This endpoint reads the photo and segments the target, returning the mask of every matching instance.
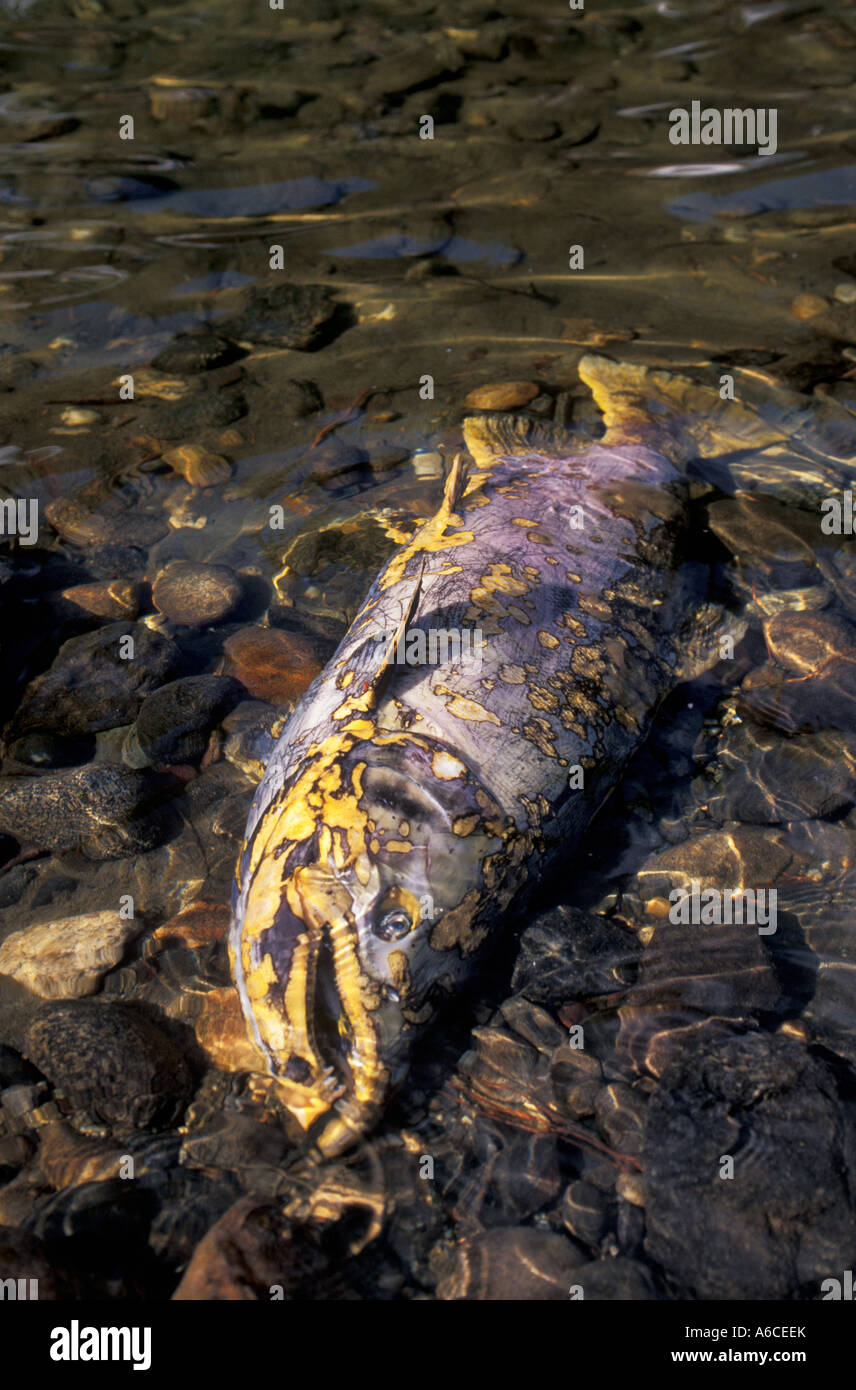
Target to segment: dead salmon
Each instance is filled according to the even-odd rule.
[[[681,559],[686,516],[685,462],[698,447],[687,431],[687,383],[663,373],[586,356],[579,369],[605,416],[603,440],[580,449],[563,429],[511,416],[470,419],[464,426],[470,461],[457,456],[439,510],[387,562],[334,656],[306,693],[281,735],[253,802],[238,868],[229,951],[246,1020],[286,1106],[326,1154],[344,1148],[374,1123],[386,1098],[406,1073],[411,1043],[454,994],[504,920],[560,858],[571,873],[573,848],[647,731],[657,704],[678,680],[678,634],[692,600]],[[695,411],[696,437],[708,430],[717,395],[710,391],[704,412]]]

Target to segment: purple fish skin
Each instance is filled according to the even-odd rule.
[[[685,520],[685,484],[672,434],[651,425],[652,448],[636,423],[575,454],[565,432],[509,418],[469,421],[464,434],[477,463],[467,473],[457,460],[439,513],[391,557],[329,664],[305,694],[273,752],[252,806],[237,873],[229,954],[249,1029],[274,1078],[281,1101],[325,1153],[338,1152],[374,1123],[388,1094],[405,1076],[412,1041],[462,983],[513,905],[518,907],[559,857],[565,860],[647,730],[659,700],[676,684],[676,635],[688,608],[679,560]],[[388,634],[479,631],[480,652],[413,668],[392,661]]]

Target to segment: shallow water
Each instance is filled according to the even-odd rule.
[[[145,1297],[268,1297],[272,1284],[309,1298],[566,1298],[572,1284],[591,1298],[814,1298],[856,1258],[849,1194],[856,1179],[856,995],[851,898],[856,829],[856,560],[851,529],[821,530],[823,500],[846,502],[856,448],[856,284],[853,105],[856,11],[831,3],[552,4],[315,3],[301,18],[248,0],[157,7],[140,0],[3,0],[0,30],[2,496],[39,509],[32,545],[23,511],[0,542],[3,615],[0,937],[134,904],[88,960],[61,952],[72,928],[45,932],[29,980],[0,975],[0,1223],[36,1240],[52,1296]],[[546,885],[539,922],[518,920],[443,1034],[422,1047],[407,1086],[367,1144],[327,1166],[311,1163],[254,1078],[229,979],[224,937],[232,876],[264,749],[252,736],[282,720],[342,637],[381,564],[439,503],[471,391],[518,382],[504,403],[591,441],[603,427],[576,365],[592,349],[718,386],[722,375],[780,439],[718,438],[692,465],[691,553],[735,640],[704,673],[689,668],[562,880]],[[669,922],[669,892],[694,880],[705,886],[777,890],[777,931]],[[777,110],[777,150],[670,143],[669,111],[692,104]],[[168,681],[217,675],[182,740],[172,705],[143,731],[135,723],[142,699]],[[128,672],[106,662],[97,635],[115,622],[159,636]],[[51,785],[22,808],[21,779],[121,766],[117,784]],[[108,1035],[99,1008],[122,1003],[160,1032]],[[244,1275],[201,1239],[218,1218],[247,1253]],[[261,1251],[248,1193],[280,1222],[276,1256]],[[137,1157],[133,1201],[115,1173],[119,1154]],[[732,1154],[737,1181],[717,1169]]]

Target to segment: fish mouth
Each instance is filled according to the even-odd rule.
[[[302,926],[297,938],[284,996],[286,1030],[272,1056],[281,1100],[323,1152],[339,1152],[375,1122],[388,1089],[389,1075],[380,1057],[380,1024],[373,1014],[381,1000],[380,987],[364,973],[359,954],[359,939],[349,890],[327,867],[314,865],[297,868],[289,885],[289,907]]]

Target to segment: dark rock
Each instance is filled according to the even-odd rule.
[[[25,1031],[22,1048],[24,1055],[46,1075],[57,1092],[77,1108],[119,1131],[126,1128],[157,1129],[171,1125],[180,1115],[192,1095],[193,1082],[185,1060],[168,1035],[133,1005],[102,1004],[92,1001],[69,1001],[43,1005]]]
[[[574,1272],[573,1283],[581,1288],[584,1301],[631,1301],[656,1300],[660,1297],[650,1271],[645,1265],[630,1259],[619,1257],[589,1263]]]
[[[787,673],[777,666],[768,664],[750,672],[739,689],[736,708],[741,717],[791,733],[821,729],[832,729],[850,732],[856,729],[856,662],[833,657],[816,676],[803,676]]]
[[[169,639],[141,624],[118,622],[70,639],[63,644],[50,668],[28,685],[10,729],[14,736],[34,730],[70,734],[88,733],[132,723],[145,696],[164,681],[178,659],[178,651]],[[129,651],[128,638],[133,642],[133,655],[125,657],[120,653]]]
[[[64,497],[56,499],[45,507],[45,518],[63,538],[74,544],[83,545],[98,545],[113,542],[115,535],[115,527],[111,519],[103,514],[94,512],[83,503],[73,498]]]
[[[471,1236],[456,1249],[451,1266],[437,1285],[437,1298],[444,1300],[462,1300],[567,1301],[570,1285],[576,1282],[584,1258],[576,1245],[561,1235],[535,1229],[506,1227]]]
[[[137,546],[118,543],[112,543],[95,546],[86,555],[86,564],[94,577],[108,579],[118,578],[127,579],[138,579],[143,575],[146,567],[146,552]]]
[[[591,998],[609,994],[624,988],[639,957],[639,945],[633,933],[608,919],[588,914],[575,907],[561,906],[543,915],[523,932],[512,981],[512,989],[539,1004],[556,1007],[570,1000]]]
[[[247,1188],[251,1186],[252,1170],[278,1169],[282,1166],[290,1146],[284,1132],[279,1126],[263,1122],[248,1114],[221,1113],[210,1117],[203,1129],[190,1129],[182,1146],[180,1162],[188,1168],[219,1169],[241,1173]]]
[[[123,751],[123,761],[133,767],[196,763],[201,759],[207,746],[210,731],[245,693],[240,683],[230,677],[201,675],[169,683],[146,697],[135,722],[126,739]]]
[[[42,1079],[41,1075],[32,1064],[25,1059],[14,1049],[5,1045],[0,1045],[0,1093],[11,1086],[36,1084]]]
[[[45,508],[45,517],[63,539],[82,547],[128,544],[135,547],[152,545],[167,532],[168,524],[162,512],[147,512],[141,508],[95,511],[78,498],[57,498]]]
[[[764,625],[765,638],[771,658],[786,669],[801,676],[818,674],[835,658],[856,662],[856,626],[830,613],[783,611],[770,618]]]
[[[561,1218],[570,1235],[585,1245],[596,1247],[609,1228],[610,1220],[609,1202],[603,1192],[591,1183],[584,1180],[577,1180],[570,1184],[565,1191],[560,1206]]]
[[[400,96],[406,93],[429,88],[460,70],[464,63],[458,48],[446,36],[429,42],[425,35],[420,43],[407,42],[399,46],[398,51],[381,56],[368,68],[361,90],[368,100]]]
[[[12,1180],[29,1161],[35,1152],[35,1145],[26,1135],[11,1135],[0,1137],[0,1187]]]
[[[241,585],[231,569],[225,566],[204,564],[180,560],[175,560],[159,573],[153,584],[152,595],[157,609],[175,622],[190,625],[202,625],[216,622],[227,616],[237,605],[241,596]]]
[[[172,402],[165,401],[149,405],[145,411],[145,428],[161,440],[184,440],[195,437],[203,430],[222,430],[247,414],[247,403],[241,392],[236,390],[227,391],[199,390],[191,393],[185,398]],[[158,535],[166,534],[165,525]]]
[[[348,1295],[344,1260],[332,1258],[324,1252],[317,1234],[310,1227],[290,1225],[283,1220],[281,1204],[247,1196],[236,1202],[205,1235],[196,1249],[173,1298],[179,1301],[224,1301],[247,1300],[269,1301],[274,1288],[281,1289],[286,1300],[311,1298],[317,1300],[337,1299]]]
[[[338,306],[330,289],[319,285],[277,285],[251,292],[246,309],[227,321],[218,323],[218,329],[233,339],[285,348],[307,351],[318,345],[323,336],[322,330],[329,330]]]
[[[152,361],[152,367],[167,373],[190,374],[205,371],[228,364],[240,355],[234,344],[208,329],[180,334],[162,349]]]
[[[254,783],[260,781],[287,717],[293,707],[293,703],[278,708],[262,700],[243,700],[223,721],[223,729],[226,736],[222,755]]]
[[[822,1278],[852,1267],[856,1254],[856,1231],[851,1218],[850,1195],[856,1175],[856,1117],[852,1103],[840,1100],[833,1073],[799,1043],[782,1037],[754,1034],[689,1038],[648,1103],[645,1146],[646,1250],[687,1298],[748,1300],[817,1295]],[[734,1177],[721,1177],[725,1157],[733,1158]]]
[[[45,1242],[69,1241],[67,1248],[77,1263],[82,1256],[87,1264],[100,1273],[109,1247],[113,1247],[127,1259],[135,1246],[139,1248],[145,1244],[156,1203],[152,1192],[140,1184],[118,1178],[89,1182],[59,1192],[40,1203],[30,1223],[34,1234]]]
[[[705,815],[711,820],[720,822],[733,821],[754,824],[773,824],[836,816],[853,803],[856,786],[856,751],[840,733],[803,733],[793,739],[749,723],[728,726],[718,746],[715,762],[706,769],[705,779],[697,785],[705,797]],[[711,778],[716,783],[713,792],[707,791]]]
[[[636,1205],[626,1202],[619,1203],[616,1225],[616,1237],[619,1247],[624,1255],[634,1257],[641,1254],[645,1232],[645,1220],[642,1210]]]
[[[772,882],[792,864],[793,850],[787,843],[785,833],[772,827],[748,825],[732,825],[725,829],[698,834],[650,858],[638,873],[640,891],[645,898],[659,897],[666,899],[672,890],[679,887],[689,890],[692,881],[697,880],[703,888],[746,887],[759,888]]]
[[[603,1088],[598,1097],[595,1110],[600,1129],[605,1133],[611,1146],[622,1154],[637,1155],[642,1152],[647,1097],[639,1090],[620,1082],[615,1082]]]
[[[562,1112],[576,1118],[593,1114],[602,1088],[602,1066],[599,1060],[583,1049],[564,1044],[555,1051],[551,1060],[551,1078],[557,1105]]]
[[[239,847],[242,842],[252,799],[249,791],[242,791],[227,797],[220,803],[211,821],[211,830],[214,835],[235,841]]]
[[[17,836],[36,847],[56,851],[77,849],[93,860],[107,860],[146,852],[161,842],[164,830],[161,812],[165,802],[176,793],[177,784],[172,777],[148,771],[132,771],[121,766],[104,763],[39,777],[0,778],[0,827],[15,827]]]
[[[35,1236],[18,1228],[0,1225],[0,1270],[3,1278],[23,1281],[26,1299],[30,1297],[30,1281],[36,1280],[37,1298],[41,1301],[60,1301],[73,1300],[86,1295],[77,1278],[70,1271],[65,1260],[57,1259],[56,1252]]]
[[[322,398],[317,386],[311,380],[287,379],[277,384],[277,410],[287,418],[301,418],[314,413],[321,409],[323,404]]]
[[[8,908],[19,901],[30,884],[36,877],[36,870],[28,865],[22,864],[16,866],[0,877],[0,909]]]
[[[17,764],[38,769],[57,769],[80,766],[93,758],[95,750],[95,739],[91,737],[66,738],[48,733],[34,732],[16,740],[8,747],[8,757]]]
[[[30,906],[34,909],[51,904],[57,896],[69,894],[78,888],[78,880],[64,875],[54,874],[42,879],[32,897]]]
[[[681,1045],[685,1032],[712,1018],[749,1022],[760,1015],[774,1011],[782,994],[771,954],[755,926],[744,923],[689,925],[664,920],[659,921],[645,950],[639,981],[629,990],[619,1012],[622,1026],[618,1046],[619,1056],[626,1057],[637,1069],[659,1074]]]
[[[324,483],[360,467],[367,461],[367,454],[359,447],[346,444],[331,434],[307,456],[307,460],[310,464],[313,478],[319,482]]]
[[[167,1192],[162,1199],[162,1204],[150,1226],[149,1245],[158,1260],[177,1273],[186,1269],[196,1248],[206,1234],[240,1196],[239,1186],[219,1173],[216,1180],[193,1170],[180,1171],[175,1165],[171,1172],[181,1172],[181,1183],[172,1182],[173,1191]]]
[[[708,507],[708,523],[711,530],[732,552],[742,565],[755,564],[769,572],[777,572],[789,565],[798,565],[814,568],[814,553],[818,539],[817,517],[767,497],[742,494],[738,497],[715,501]]]

